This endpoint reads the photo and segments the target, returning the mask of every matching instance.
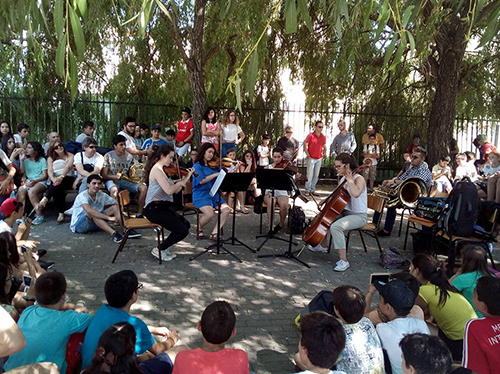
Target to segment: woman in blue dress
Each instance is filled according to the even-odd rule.
[[[204,239],[203,229],[214,217],[214,208],[218,206],[219,193],[212,197],[209,193],[216,179],[219,175],[220,171],[219,167],[212,168],[207,164],[214,159],[216,152],[214,145],[211,143],[205,143],[200,147],[194,166],[195,171],[198,175],[196,178],[193,174],[193,205],[203,213],[203,215],[199,222],[198,235],[199,239]],[[221,230],[229,214],[229,206],[222,199],[221,212],[220,228]],[[217,225],[216,223],[209,237],[212,240],[217,240]]]

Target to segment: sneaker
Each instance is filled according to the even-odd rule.
[[[38,262],[41,268],[42,268],[47,271],[53,267],[55,263],[56,262],[48,262],[41,260],[38,261]]]
[[[78,300],[76,304],[76,306],[84,307],[87,308],[87,303],[83,300]]]
[[[47,254],[47,250],[41,249],[39,250],[35,250],[34,253],[38,255],[39,258],[41,258]]]
[[[273,234],[277,234],[283,227],[283,225],[282,227],[279,223],[278,225],[276,225],[272,231]]]
[[[318,244],[318,245],[314,247],[310,245],[307,245],[307,248],[311,251],[316,252],[327,253],[328,249],[323,247],[321,244]]]
[[[162,252],[162,257],[164,254],[173,258],[176,258],[177,256],[177,255],[172,253],[167,249]]]
[[[162,252],[162,257],[161,255],[162,261],[169,261],[173,260],[174,256],[167,250],[163,251]],[[157,247],[156,247],[152,249],[151,254],[151,255],[157,259],[159,259],[159,252]]]
[[[389,233],[385,231],[382,229],[377,232],[377,236],[380,237],[386,237],[391,236],[391,235],[390,231]]]
[[[123,236],[119,233],[116,231],[115,231],[112,236],[112,240],[116,243],[118,243],[118,244],[122,242],[123,238]]]
[[[32,221],[32,225],[39,225],[45,222],[44,216],[36,216],[34,220]]]
[[[334,271],[341,272],[342,272],[348,269],[350,266],[349,262],[341,260],[337,263],[337,264],[335,268],[334,267]]]
[[[142,236],[143,235],[133,229],[132,229],[130,230],[129,231],[129,238],[138,238]]]

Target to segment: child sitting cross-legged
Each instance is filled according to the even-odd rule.
[[[236,319],[234,312],[230,305],[225,301],[216,301],[209,305],[202,314],[201,320],[197,325],[198,330],[203,334],[204,340],[202,348],[198,348],[191,350],[185,350],[178,353],[175,360],[173,374],[249,374],[249,366],[247,354],[243,350],[226,348],[225,345],[228,340],[236,335],[235,323]]]

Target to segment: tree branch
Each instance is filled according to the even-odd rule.
[[[189,70],[194,70],[194,66],[192,60],[187,54],[182,41],[181,31],[180,30],[177,23],[177,18],[175,14],[169,6],[168,10],[172,20],[170,20],[168,16],[161,11],[161,16],[164,21],[166,25],[170,30],[172,34],[174,42],[184,62]],[[185,30],[182,31],[184,34]]]

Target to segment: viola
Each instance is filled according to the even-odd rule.
[[[169,166],[163,166],[163,170],[168,176],[172,176],[179,175],[181,178],[186,176],[190,173],[189,172],[187,168],[181,167],[177,168],[176,166],[173,165]],[[196,173],[191,174],[198,178],[198,173]]]

